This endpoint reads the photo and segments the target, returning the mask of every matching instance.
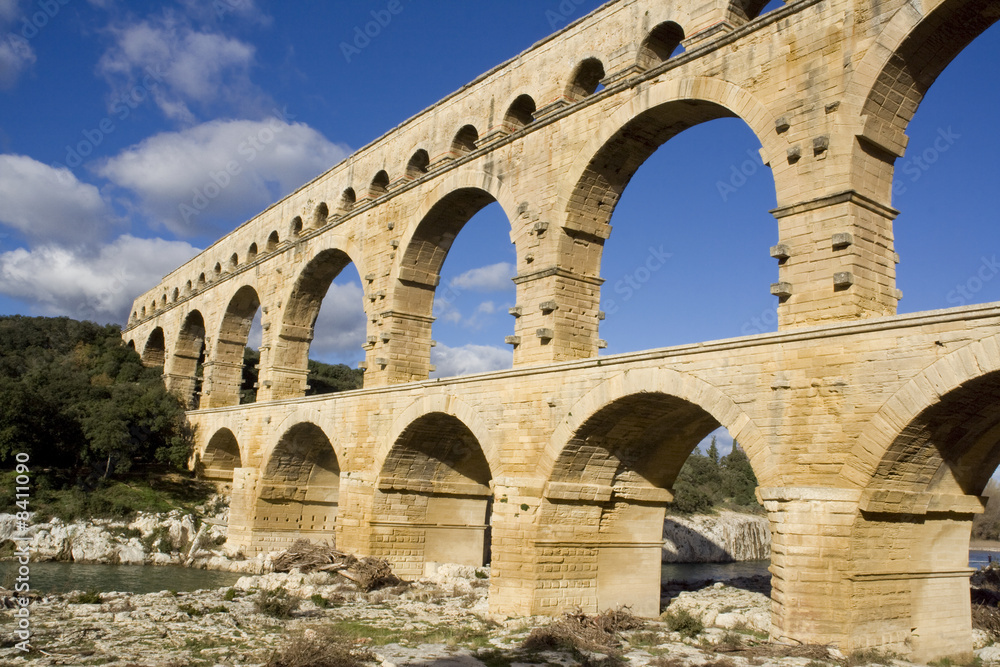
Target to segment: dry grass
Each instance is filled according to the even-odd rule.
[[[270,658],[264,667],[360,667],[376,660],[371,651],[355,649],[349,640],[329,630],[323,632],[307,631],[302,635],[292,638]]]
[[[628,608],[613,609],[594,616],[589,616],[579,611],[567,613],[546,627],[533,629],[521,648],[530,651],[561,650],[569,650],[604,653],[610,655],[617,655],[620,644],[619,634],[624,631],[635,629],[642,626],[642,621],[633,615]]]
[[[289,572],[294,569],[303,573],[318,572],[328,572],[335,573],[354,582],[361,590],[366,592],[387,586],[394,586],[400,584],[400,580],[394,575],[388,562],[382,559],[370,558],[359,558],[336,550],[332,545],[314,544],[307,540],[299,539],[274,561],[274,572]]]

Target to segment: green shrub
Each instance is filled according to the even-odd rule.
[[[662,619],[667,625],[670,630],[679,633],[685,637],[692,638],[701,633],[704,629],[704,625],[701,620],[693,615],[685,609],[679,609],[673,612],[669,610],[663,614]]]
[[[286,591],[282,589],[277,589],[268,591],[263,590],[259,592],[255,600],[255,608],[258,612],[275,618],[284,619],[290,618],[293,612],[297,610],[300,603],[299,599],[288,595]]]
[[[87,592],[81,592],[69,601],[74,604],[101,604],[103,601],[102,594],[96,590],[92,590]]]
[[[222,597],[226,601],[233,601],[236,596],[236,590],[233,588],[229,588]]]
[[[320,594],[317,593],[312,595],[310,599],[312,603],[316,606],[320,608],[326,608],[330,606],[329,601]]]

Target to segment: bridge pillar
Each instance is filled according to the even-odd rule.
[[[601,317],[600,308],[600,289],[604,279],[576,274],[562,265],[523,273],[513,279],[517,287],[517,321],[515,327],[514,366],[529,365],[590,358],[598,355],[599,343],[598,328]]]
[[[180,398],[184,406],[188,409],[198,409],[199,405],[198,384],[201,379],[196,376],[191,376],[172,373],[164,373],[163,378],[167,390]]]
[[[845,650],[850,648],[849,628],[851,621],[850,592],[852,527],[857,515],[861,490],[826,488],[758,488],[757,494],[768,513],[772,535],[772,552],[770,569],[772,576],[772,638],[779,641],[815,644],[834,644]]]
[[[199,406],[204,409],[232,406],[240,404],[240,391],[242,383],[243,363],[216,361],[205,361],[204,366],[205,378],[202,397]]]
[[[771,212],[779,222],[779,244],[770,251],[779,263],[779,282],[772,286],[772,293],[779,297],[778,313],[779,329],[783,329],[895,314],[900,295],[896,288],[895,274],[896,256],[894,248],[892,224],[898,212],[888,206],[852,190],[780,207]]]
[[[242,552],[247,555],[253,555],[253,542],[255,514],[261,476],[261,471],[257,468],[246,467],[233,469],[233,485],[230,503],[226,549],[230,553]]]

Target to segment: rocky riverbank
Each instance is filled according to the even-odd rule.
[[[128,565],[180,565],[197,568],[253,574],[271,572],[271,555],[263,555],[250,559],[235,557],[224,548],[227,533],[228,501],[224,496],[216,496],[192,513],[173,512],[157,514],[141,513],[131,521],[97,519],[67,523],[57,519],[29,525],[30,549],[33,560]],[[767,521],[764,517],[721,511],[718,515],[681,517],[669,516],[665,522],[663,561],[671,563],[767,560],[770,556],[770,533]],[[13,539],[17,527],[14,514],[0,514],[0,544]]]
[[[676,563],[705,563],[768,560],[771,554],[771,538],[769,522],[762,516],[723,511],[715,515],[698,515],[686,516],[668,515],[665,521],[663,535],[664,541],[663,562]]]
[[[244,576],[233,588],[175,594],[165,592],[145,595],[109,593],[97,599],[78,593],[37,598],[31,605],[32,652],[24,656],[15,646],[13,611],[0,611],[0,665],[88,665],[119,664],[135,667],[178,667],[200,665],[305,667],[319,663],[289,660],[304,645],[316,645],[328,655],[338,651],[363,663],[385,667],[412,665],[499,667],[517,665],[621,665],[664,667],[769,665],[792,667],[845,665],[846,659],[839,652],[822,647],[775,647],[765,642],[770,599],[758,590],[767,581],[712,585],[700,590],[675,593],[662,619],[643,620],[607,615],[599,622],[577,615],[562,618],[495,618],[487,615],[488,570],[445,565],[432,577],[368,593],[332,573]],[[979,652],[984,661],[993,658],[992,648]]]
[[[249,559],[234,557],[224,549],[227,534],[228,514],[228,498],[216,495],[203,505],[196,507],[194,513],[186,513],[176,510],[166,513],[140,513],[130,521],[95,519],[67,523],[58,519],[30,524],[26,534],[30,539],[28,545],[32,560],[127,565],[179,565],[196,568],[255,574],[271,571],[270,555]],[[17,533],[16,517],[11,514],[0,514],[0,544],[9,543]]]

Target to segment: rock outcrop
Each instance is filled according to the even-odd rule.
[[[680,563],[714,563],[742,561],[766,560],[770,558],[771,538],[768,521],[764,517],[724,511],[717,515],[667,516],[664,526],[663,562]]]

